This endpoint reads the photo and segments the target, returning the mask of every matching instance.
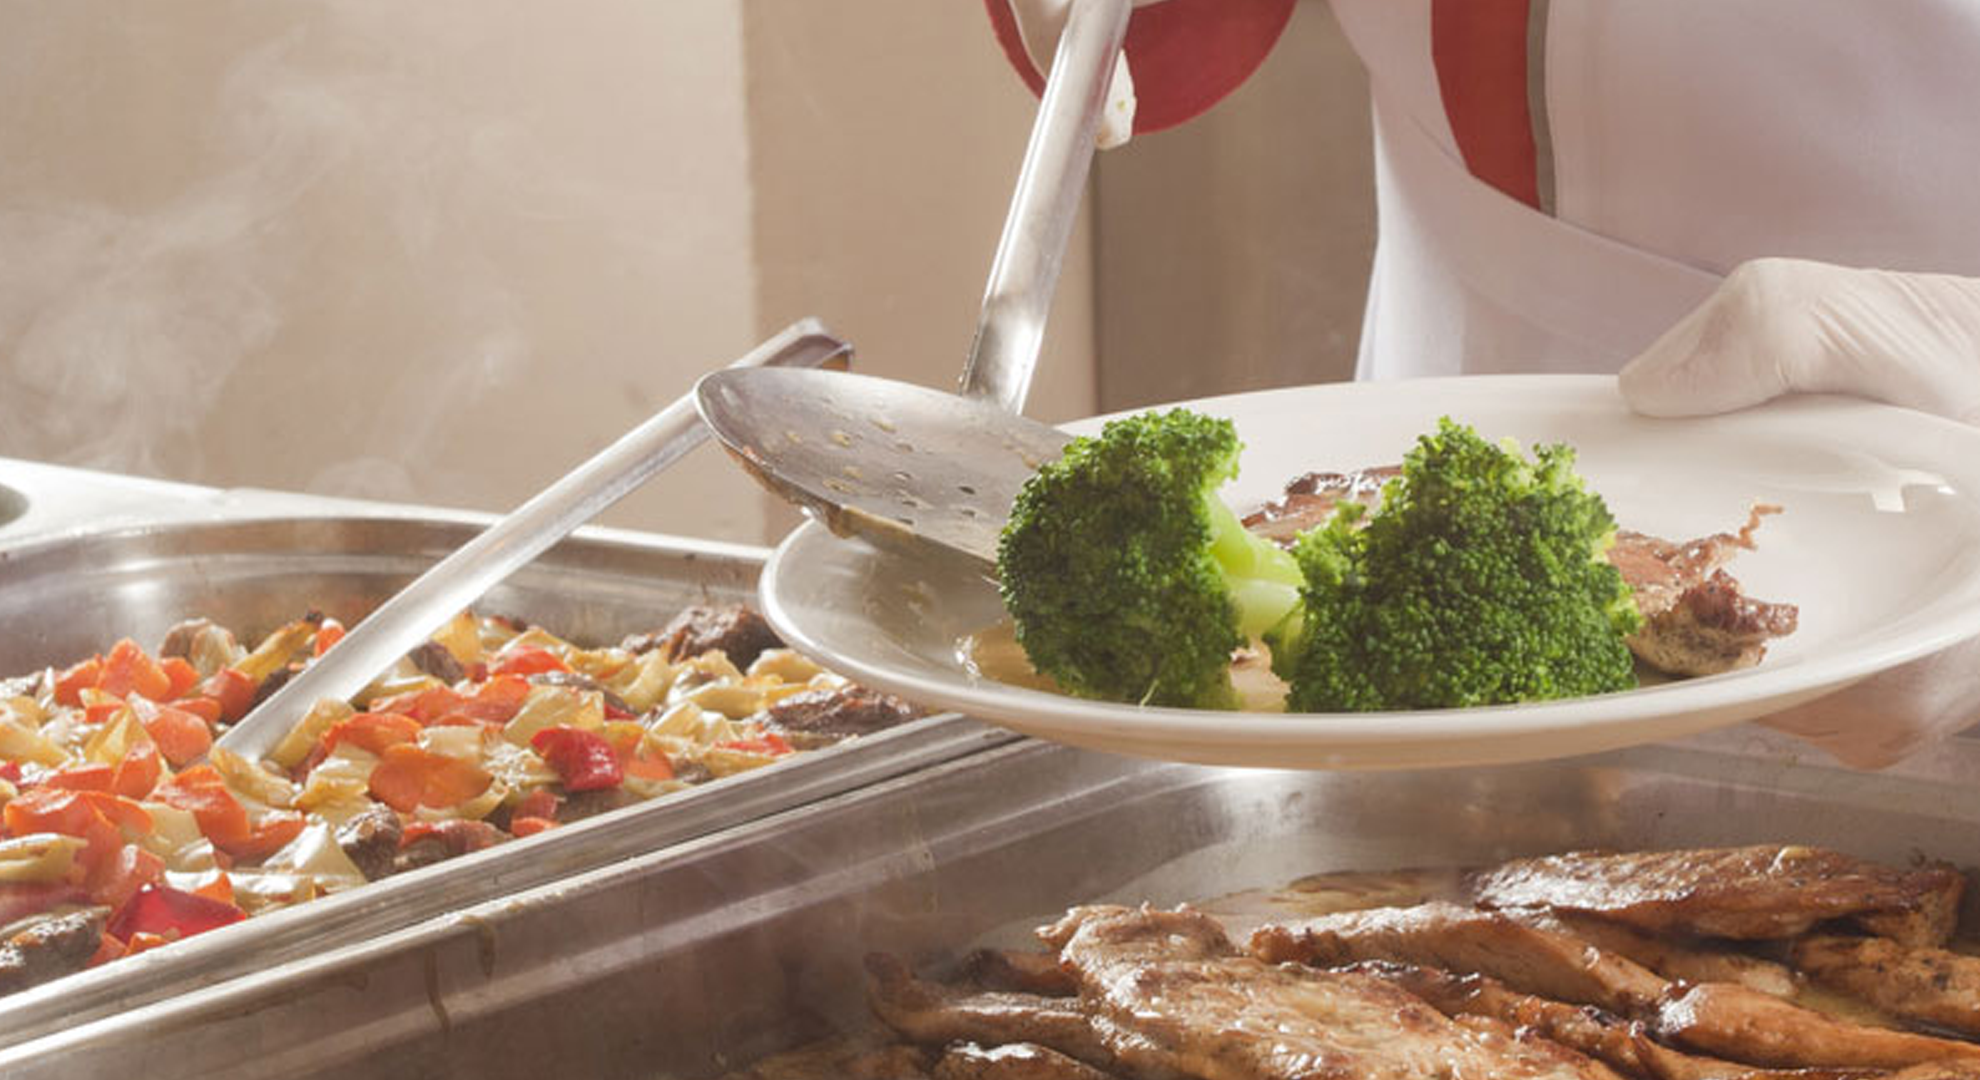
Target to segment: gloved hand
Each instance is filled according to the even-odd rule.
[[[1269,53],[1291,15],[1295,0],[1133,0],[1134,12],[1121,58],[1117,60],[1097,142],[1102,149],[1122,145],[1132,134],[1152,132],[1179,124],[1205,111],[1244,82]],[[1074,0],[984,0],[995,32],[1013,66],[1035,93],[1041,90]]]
[[[1738,266],[1714,294],[1622,370],[1619,384],[1632,409],[1651,416],[1679,416],[1724,413],[1796,391],[1851,393],[1980,425],[1980,279],[1847,268],[1800,260],[1762,259]],[[1814,743],[1849,767],[1883,768],[1980,720],[1980,641],[1970,641],[1759,721]]]

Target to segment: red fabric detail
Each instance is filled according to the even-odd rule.
[[[1164,0],[1133,13],[1124,46],[1135,83],[1137,104],[1134,132],[1144,134],[1176,126],[1201,114],[1244,83],[1268,55],[1291,17],[1295,0]],[[1010,63],[1035,95],[1043,92],[1045,78],[1027,54],[1008,0],[984,0],[995,35]]]
[[[1462,157],[1472,175],[1531,207],[1539,208],[1535,137],[1529,109],[1527,39],[1529,0],[1432,0],[1431,47],[1444,107]]]

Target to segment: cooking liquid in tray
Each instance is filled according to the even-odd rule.
[[[974,679],[995,681],[1006,685],[1064,695],[1055,681],[1033,669],[1015,638],[1013,624],[1006,618],[990,627],[962,638],[957,645],[957,656],[965,671]],[[1282,712],[1288,685],[1271,673],[1268,653],[1246,649],[1238,652],[1231,669],[1232,683],[1246,712]]]

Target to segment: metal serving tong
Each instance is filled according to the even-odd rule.
[[[1055,458],[1067,440],[1055,430],[1016,415],[1025,401],[1064,256],[1090,167],[1113,67],[1125,37],[1132,0],[1076,0],[1052,65],[991,271],[973,346],[963,371],[960,396],[888,380],[792,371],[723,371],[704,377],[697,389],[702,415],[731,454],[771,491],[803,508],[842,535],[855,533],[891,547],[922,551],[929,543],[993,561],[997,534],[1019,486],[1041,462]]]
[[[318,701],[327,698],[348,699],[500,581],[706,440],[691,393],[680,398],[551,485],[427,571],[357,624],[338,644],[270,696],[218,739],[215,745],[256,761],[266,757]],[[846,367],[853,349],[813,319],[791,325],[730,365],[729,369]]]

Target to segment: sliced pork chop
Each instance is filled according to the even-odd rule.
[[[1539,1034],[1603,1062],[1625,1074],[1655,1080],[1859,1080],[1887,1075],[1883,1070],[1863,1069],[1775,1071],[1724,1060],[1687,1054],[1663,1046],[1650,1037],[1644,1025],[1590,1006],[1577,1006],[1520,993],[1488,977],[1392,963],[1367,962],[1351,968],[1389,980],[1450,1016],[1487,1016]]]
[[[1687,934],[1738,939],[1783,939],[1797,936],[1828,920],[1849,919],[1873,933],[1912,945],[1942,945],[1954,930],[1964,878],[1944,865],[1906,870],[1873,864],[1829,850],[1799,846],[1761,846],[1620,854],[1584,852],[1511,861],[1471,877],[1471,893],[1482,906],[1500,908],[1546,907],[1598,916],[1651,933]]]
[[[1440,901],[1413,906],[1349,912],[1259,928],[1250,939],[1250,952],[1271,963],[1296,962],[1317,967],[1336,967],[1361,961],[1384,960],[1489,976],[1520,991],[1579,1005],[1594,1005],[1626,1016],[1652,1013],[1668,988],[1667,981],[1645,967],[1563,931],[1537,927],[1503,912],[1480,910]]]
[[[865,961],[871,980],[870,1001],[877,1017],[911,1042],[939,1046],[954,1042],[973,1042],[993,1045],[1026,1042],[1042,1045],[1101,1069],[1111,1069],[1114,1057],[1076,1000],[1015,992],[994,991],[970,992],[917,980],[898,958],[876,953]]]
[[[1818,983],[1854,995],[1900,1018],[1932,1024],[1970,1035],[1980,1035],[1980,958],[1931,947],[1909,947],[1884,938],[1814,935],[1796,942],[1792,952],[1793,963]]]
[[[1213,1080],[1448,1078],[1455,1080],[1538,1077],[1614,1078],[1609,1068],[1554,1043],[1520,1035],[1505,1025],[1458,1025],[1408,993],[1371,976],[1270,965],[1238,952],[1215,921],[1201,912],[1101,907],[1076,908],[1040,935],[1061,949],[1061,962],[1079,977],[1080,998],[1094,1015],[1112,1021],[1121,1040],[1112,1045],[1118,1060],[1144,1070],[1166,1070]]]
[[[1678,989],[1660,1009],[1653,1026],[1659,1038],[1694,1051],[1777,1068],[1826,1067],[1903,1068],[1916,1065],[1951,1064],[1980,1068],[1980,1045],[1859,1025],[1837,1020],[1759,992],[1731,984],[1706,984]]]
[[[1506,908],[1506,914],[1535,927],[1570,934],[1611,953],[1627,958],[1667,979],[1691,983],[1733,982],[1783,998],[1795,997],[1802,985],[1792,968],[1774,961],[1720,948],[1712,948],[1687,940],[1651,935],[1599,917],[1554,909]]]
[[[1113,1075],[1046,1047],[1025,1043],[986,1047],[971,1043],[958,1043],[948,1047],[932,1071],[932,1080],[1114,1080]]]

